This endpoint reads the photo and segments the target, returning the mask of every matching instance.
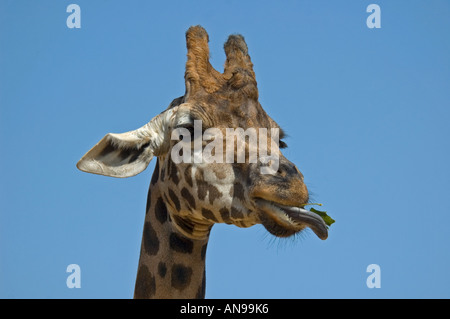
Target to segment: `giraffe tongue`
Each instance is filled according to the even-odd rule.
[[[328,232],[327,227],[323,219],[319,215],[300,207],[292,207],[280,205],[277,205],[285,214],[295,222],[302,224],[304,224],[313,230],[313,231],[320,239],[325,240],[328,236]]]

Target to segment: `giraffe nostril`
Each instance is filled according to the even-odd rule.
[[[286,177],[288,174],[286,170],[282,170],[280,173],[280,174],[282,177]]]
[[[281,163],[277,171],[277,174],[282,177],[290,176],[294,176],[298,174],[299,172],[295,165],[294,165],[290,163]]]

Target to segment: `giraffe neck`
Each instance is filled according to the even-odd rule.
[[[158,187],[159,160],[155,168],[149,190],[138,270],[135,287],[134,298],[205,298],[205,259],[208,237],[203,240],[192,240],[181,234],[173,225],[166,205]]]

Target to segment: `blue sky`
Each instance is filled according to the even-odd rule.
[[[263,108],[288,132],[286,155],[302,172],[315,200],[335,219],[326,241],[319,240],[311,231],[294,240],[275,240],[260,225],[245,229],[224,225],[214,225],[207,253],[207,298],[450,298],[450,274],[449,234],[450,214],[450,147],[450,3],[446,1],[245,1],[178,1],[32,1],[0,0],[0,137],[2,173],[0,183],[0,298],[129,298],[133,296],[148,186],[155,162],[143,174],[123,180],[82,173],[74,167],[79,158],[108,132],[123,132],[138,128],[167,107],[172,99],[184,94],[185,32],[189,26],[200,24],[209,32],[212,64],[221,71],[225,58],[222,47],[229,33],[241,33],[245,36],[254,65]],[[68,29],[66,7],[73,2],[81,6],[81,29]],[[81,267],[81,289],[66,287],[66,266],[75,263]],[[381,7],[381,29],[368,29],[366,7],[373,2]],[[377,263],[381,269],[381,288],[368,289],[366,267]]]

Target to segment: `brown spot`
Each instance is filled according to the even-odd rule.
[[[209,220],[211,220],[215,222],[219,222],[218,221],[214,215],[215,214],[211,211],[205,208],[202,208],[202,213],[203,217],[204,217]]]
[[[229,210],[225,207],[224,207],[220,209],[219,212],[224,223],[231,224],[232,222],[230,218],[230,214]]]
[[[193,250],[193,244],[192,240],[189,239],[176,233],[172,233],[171,232],[169,241],[170,247],[173,250],[182,253],[191,254]]]
[[[149,298],[154,297],[156,290],[156,284],[155,277],[150,272],[146,265],[141,265],[138,270],[135,286],[134,298],[138,299]]]
[[[207,243],[203,245],[201,249],[201,259],[204,260],[205,260],[206,253],[207,247]]]
[[[192,174],[192,166],[190,163],[186,168],[184,172],[184,178],[187,183],[190,187],[193,187]]]
[[[181,211],[179,210],[181,209],[180,202],[177,196],[172,190],[173,189],[169,189],[169,196],[175,206],[177,211]]]
[[[203,173],[202,171],[198,169],[195,173],[195,178],[197,186],[197,193],[198,197],[200,200],[204,200],[206,196],[208,189],[208,185],[204,180]]]
[[[165,263],[163,262],[159,262],[158,267],[158,273],[161,278],[164,278],[166,274],[167,270],[167,267]]]
[[[193,196],[191,194],[188,189],[184,188],[181,191],[181,195],[188,203],[191,208],[195,210],[196,209],[195,200]]]
[[[191,281],[192,273],[193,273],[192,269],[181,264],[174,264],[171,271],[171,286],[176,289],[179,290],[183,290],[188,287]]]
[[[153,185],[155,185],[158,180],[159,176],[159,159],[157,159],[157,160],[154,171],[152,176],[151,183]]]
[[[205,199],[207,192],[208,186],[206,182],[198,180],[197,183],[197,194],[199,199],[203,201]]]
[[[213,204],[214,200],[218,198],[222,197],[222,193],[213,185],[208,185],[208,191],[210,204]]]
[[[197,170],[195,174],[195,176],[197,187],[197,193],[198,197],[201,201],[205,199],[207,194],[209,194],[209,198],[210,204],[213,204],[214,200],[221,197],[223,195],[222,194],[215,186],[210,184],[205,181],[204,182],[203,172],[199,170]]]
[[[169,177],[172,182],[176,185],[178,185],[179,181],[178,170],[175,163],[169,158],[168,165],[169,165],[168,172]]]
[[[157,220],[162,224],[167,221],[168,212],[167,214],[167,208],[164,202],[161,197],[159,197],[155,205],[155,215]]]
[[[150,222],[146,222],[144,226],[143,237],[143,244],[145,252],[150,255],[156,255],[159,250],[159,240],[155,231],[151,225]]]
[[[242,219],[243,217],[243,213],[238,209],[233,206],[231,209],[231,217],[234,219]]]
[[[245,194],[244,187],[239,183],[235,183],[233,189],[233,198],[237,198],[243,202],[245,202]]]

